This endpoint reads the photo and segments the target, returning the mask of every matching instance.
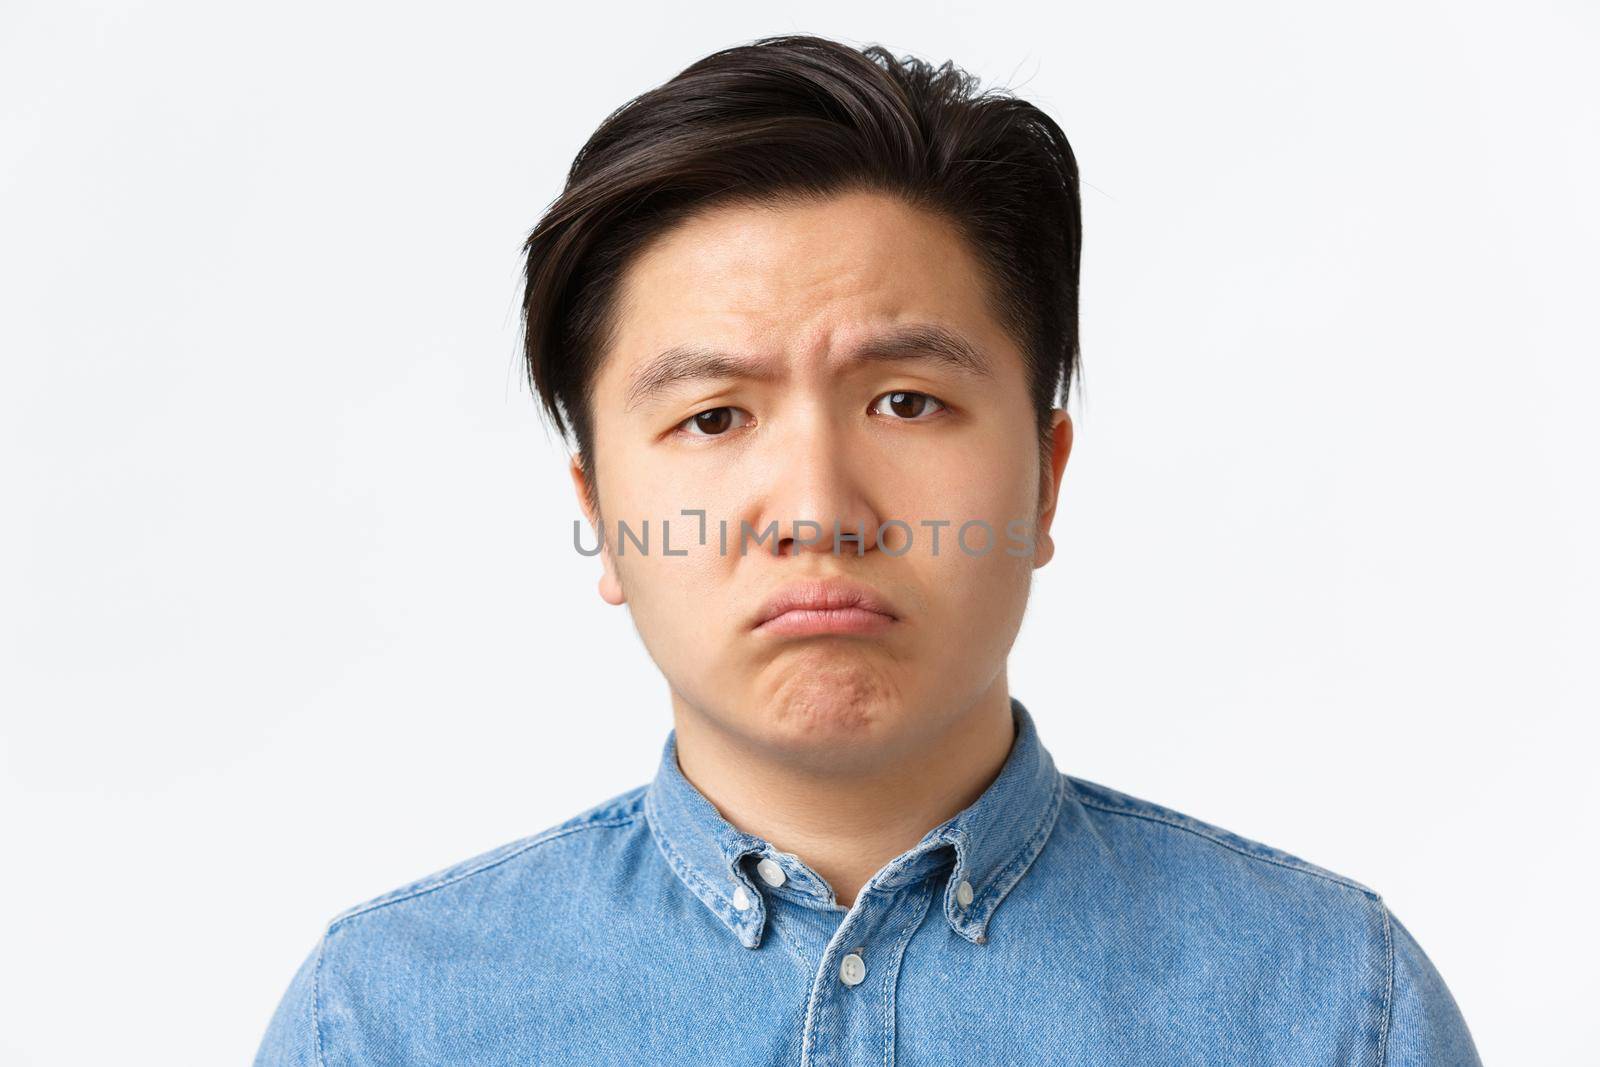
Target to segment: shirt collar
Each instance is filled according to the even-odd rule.
[[[918,844],[881,869],[869,885],[891,890],[911,883],[955,859],[943,881],[943,913],[952,930],[975,944],[987,943],[987,923],[998,905],[1029,869],[1054,827],[1064,795],[1064,780],[1038,736],[1032,715],[1014,696],[1010,700],[1015,730],[1013,745],[998,775],[972,805],[929,831]],[[655,841],[677,876],[747,948],[759,946],[765,925],[768,891],[826,903],[831,898],[828,884],[795,855],[778,851],[766,840],[735,828],[685,776],[677,762],[675,729],[668,732],[658,772],[644,794],[645,813]],[[762,859],[776,862],[785,877],[779,890],[753,875]],[[963,882],[970,886],[971,899],[963,905]]]

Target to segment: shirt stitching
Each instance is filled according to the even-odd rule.
[[[656,832],[656,819],[647,819],[651,835],[667,860],[669,865],[690,887],[725,925],[729,925],[729,917],[722,904],[720,895],[714,887],[700,875],[698,871],[682,857],[665,832]],[[654,805],[654,798],[646,796],[647,816]],[[711,897],[715,902],[705,900],[700,890]],[[733,929],[736,937],[740,931]]]
[[[666,856],[673,869],[696,886],[712,892],[712,888],[687,861],[672,842],[665,831],[655,832],[659,824],[659,819],[649,818],[649,827],[652,831],[651,835]],[[647,817],[655,805],[653,798],[647,798]]]
[[[326,1065],[321,1013],[323,961],[326,955],[328,938],[338,928],[350,920],[387,906],[411,900],[456,883],[505,863],[540,845],[583,830],[626,826],[638,821],[636,812],[620,818],[603,819],[599,817],[576,825],[555,827],[530,839],[520,847],[432,882],[426,882],[408,891],[386,896],[351,910],[330,921],[319,947],[313,975],[311,1014],[317,1067]]]
[[[1375,901],[1380,899],[1376,892],[1356,882],[1308,865],[1250,851],[1198,827],[1156,813],[1112,805],[1086,797],[1080,791],[1077,798],[1083,806],[1110,813],[1142,819],[1166,825],[1192,834],[1245,857],[1313,876],[1358,892]]]
[[[1391,915],[1385,904],[1382,908],[1384,921],[1383,927],[1387,968],[1383,1011],[1378,1048],[1378,1065],[1382,1067],[1387,1063],[1387,1045],[1392,1016],[1395,960],[1393,940],[1391,930]]]
[[[1064,795],[1064,782],[1058,778],[1049,802],[1041,813],[1036,824],[1009,863],[990,882],[989,894],[996,899],[990,913],[1023,875],[1025,868],[1036,858],[1043,845],[1043,841],[1054,828],[1055,822],[1054,815],[1058,814]]]
[[[922,906],[915,921],[908,922],[906,931],[898,941],[891,955],[893,962],[893,974],[887,977],[884,1001],[889,1037],[885,1050],[883,1062],[884,1067],[893,1067],[897,1035],[895,1012],[898,979],[903,965],[903,958],[909,941],[925,921],[932,902],[938,891],[936,886],[929,885],[922,894]]]
[[[487,871],[518,857],[540,845],[584,830],[627,826],[637,822],[639,817],[636,813],[619,818],[598,819],[571,826],[554,828],[531,839],[518,848],[477,865],[454,873],[437,881],[424,884],[394,896],[388,896],[355,908],[333,920],[327,929],[330,934],[338,927],[355,918],[394,904],[409,901]]]
[[[326,935],[319,942],[317,950],[317,959],[313,972],[311,1007],[312,1023],[317,1067],[324,1067],[325,1063],[320,1013],[321,983],[321,973],[326,944]]]

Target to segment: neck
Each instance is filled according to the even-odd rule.
[[[806,759],[720,725],[673,693],[678,762],[685,777],[739,830],[762,837],[780,851],[795,854],[831,885],[839,905],[851,906],[862,886],[888,862],[914,846],[929,830],[971,805],[997,776],[1011,750],[1015,735],[1004,670],[978,701],[937,722],[918,724],[918,735],[862,758],[849,760]]]

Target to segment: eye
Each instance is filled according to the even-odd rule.
[[[897,391],[885,394],[874,402],[873,410],[877,410],[878,406],[886,399],[889,403],[889,407],[897,421],[918,421],[920,417],[945,407],[943,403],[929,394],[909,391]]]
[[[729,406],[722,406],[703,411],[683,421],[677,428],[687,436],[713,437],[725,435],[729,429],[738,428],[733,419],[734,413],[747,414],[736,408]]]

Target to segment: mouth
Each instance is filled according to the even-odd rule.
[[[883,632],[900,619],[886,598],[869,587],[837,578],[799,582],[783,587],[763,604],[755,619],[754,632],[782,636],[810,636],[830,634],[870,635]]]

